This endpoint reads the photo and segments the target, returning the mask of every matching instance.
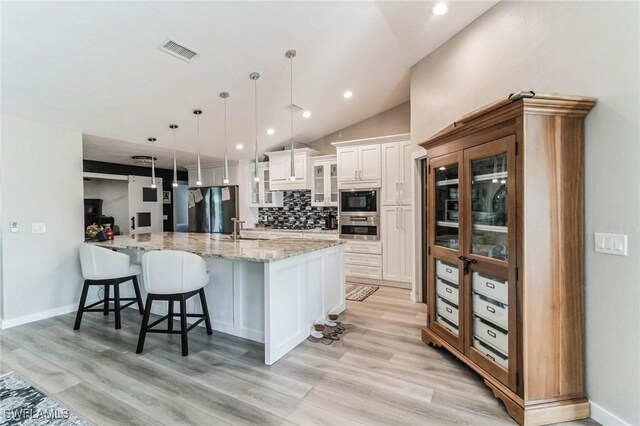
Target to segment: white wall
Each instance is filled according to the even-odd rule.
[[[325,136],[312,142],[308,143],[309,147],[317,150],[324,154],[336,154],[335,147],[330,144],[333,142],[355,140],[376,137],[409,133],[410,129],[410,105],[408,101],[397,106],[342,129]]]
[[[503,1],[490,10],[440,48],[413,66],[411,81],[411,132],[414,143],[420,143],[464,114],[515,91],[526,90],[593,96],[598,98],[598,103],[586,119],[585,223],[586,391],[593,404],[592,416],[608,424],[621,420],[640,425],[640,192],[639,65],[640,7],[638,2],[513,2]],[[629,235],[629,257],[622,257],[594,253],[594,231],[622,233]]]
[[[2,235],[3,327],[14,325],[65,312],[74,311],[79,298],[82,280],[77,251],[78,244],[83,241],[82,135],[80,131],[46,125],[12,117],[2,116],[2,155],[0,167],[0,180],[2,184]],[[31,234],[32,222],[46,222],[46,234]],[[18,220],[20,228],[18,233],[7,232],[9,220]]]

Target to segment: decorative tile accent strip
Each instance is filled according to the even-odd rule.
[[[311,207],[311,191],[284,191],[283,200],[284,207],[278,208],[258,208],[259,220],[269,226],[277,228],[292,229],[302,229],[320,227],[325,226],[325,217],[328,215],[337,215],[337,207]]]

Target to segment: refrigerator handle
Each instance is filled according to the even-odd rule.
[[[131,217],[131,229],[134,230],[135,228],[135,217]]]

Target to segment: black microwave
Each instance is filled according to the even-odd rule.
[[[340,196],[339,209],[341,215],[363,215],[370,216],[379,214],[379,189],[375,188],[370,189],[340,190]]]

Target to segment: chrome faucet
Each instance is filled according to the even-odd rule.
[[[236,219],[235,217],[230,219],[234,222],[234,229],[232,235],[234,241],[238,241],[237,240],[239,236],[239,230],[240,232],[243,228],[243,224],[246,222],[245,221],[241,221],[237,218]],[[240,225],[240,229],[238,229],[238,224]]]

